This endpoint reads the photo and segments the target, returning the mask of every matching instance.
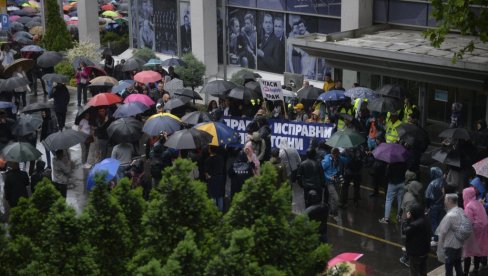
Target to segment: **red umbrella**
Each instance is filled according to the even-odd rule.
[[[100,8],[104,11],[108,11],[108,10],[112,11],[114,10],[114,6],[111,4],[106,4],[104,5]]]
[[[135,102],[139,102],[144,104],[149,107],[155,104],[155,103],[149,96],[142,94],[132,94],[125,98],[124,103]]]
[[[106,106],[111,105],[122,102],[122,100],[118,95],[111,93],[102,93],[98,94],[92,98],[90,100],[87,104],[89,106]]]
[[[92,75],[92,74],[96,76],[106,76],[107,74],[104,70],[98,67],[94,66],[88,66],[86,67],[87,69],[89,74]]]
[[[155,71],[149,70],[147,71],[142,71],[134,75],[134,80],[141,83],[148,84],[146,83],[151,83],[159,81],[162,79],[161,74]]]

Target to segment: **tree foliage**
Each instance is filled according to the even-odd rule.
[[[434,47],[440,47],[444,41],[448,33],[452,31],[458,31],[463,35],[469,35],[479,37],[482,43],[488,42],[488,0],[431,0],[432,10],[431,14],[437,23],[436,28],[427,30],[424,34],[431,42]],[[465,53],[472,52],[476,49],[476,40],[470,40],[468,44],[459,49],[454,49],[453,61],[462,58]]]
[[[138,57],[147,62],[148,61],[151,59],[156,58],[158,58],[157,57],[152,49],[148,48],[143,48],[139,49],[135,49],[134,52],[133,50],[134,56]]]
[[[72,38],[60,13],[60,8],[57,0],[45,0],[47,14],[46,15],[46,31],[42,41],[44,48],[51,51],[63,51],[68,49],[72,47]]]
[[[175,72],[180,76],[183,81],[185,87],[191,87],[193,91],[197,87],[203,85],[203,79],[205,72],[206,68],[204,64],[195,57],[191,52],[182,56],[182,61],[186,64],[183,66],[175,66]]]

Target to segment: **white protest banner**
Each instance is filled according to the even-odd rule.
[[[262,92],[264,98],[268,100],[273,101],[283,100],[283,94],[280,81],[272,81],[262,80],[261,78],[260,82],[259,80]]]

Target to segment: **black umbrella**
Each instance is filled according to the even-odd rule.
[[[41,117],[28,114],[27,114],[20,116],[20,117],[15,123],[12,129],[12,134],[16,136],[23,136],[36,132],[42,124],[43,121]]]
[[[75,118],[75,125],[78,125],[80,121],[84,118],[85,114],[91,114],[91,115],[96,113],[96,107],[87,105],[85,105],[80,109],[79,109]]]
[[[459,153],[454,150],[450,149],[442,148],[437,150],[432,153],[432,159],[438,161],[443,164],[454,166],[460,168],[461,166],[461,158]]]
[[[69,78],[66,76],[61,74],[51,73],[43,76],[42,77],[43,80],[46,81],[54,82],[59,83],[63,83],[65,84],[69,82]]]
[[[107,131],[109,138],[117,143],[130,142],[134,142],[139,140],[142,134],[143,123],[133,118],[128,117],[126,118],[121,118],[111,123],[111,124],[107,129]]]
[[[185,62],[178,58],[170,58],[163,61],[162,61],[161,65],[166,67],[173,66],[185,66],[186,64]]]
[[[256,80],[256,78],[260,78],[262,77],[258,74],[251,71],[247,70],[244,69],[237,72],[233,77],[238,79],[242,81],[242,83],[243,83],[248,80]]]
[[[191,98],[185,97],[180,97],[178,98],[173,98],[169,100],[169,101],[165,103],[163,109],[168,111],[185,105],[191,101]]]
[[[404,99],[407,94],[405,90],[401,87],[398,85],[394,85],[389,84],[382,86],[380,89],[376,90],[376,94],[382,95],[385,96],[392,97],[400,99]]]
[[[233,82],[222,80],[216,80],[208,83],[204,85],[204,86],[200,91],[200,93],[209,94],[216,97],[222,98],[231,90],[237,86]]]
[[[425,130],[415,124],[405,123],[397,127],[396,129],[400,138],[406,141],[410,144],[423,147],[427,146],[430,142],[429,139],[428,134]]]
[[[60,53],[53,51],[46,51],[38,57],[37,62],[38,66],[42,67],[43,68],[53,67],[57,64],[62,61],[63,57]]]
[[[137,57],[132,57],[128,59],[125,62],[122,67],[122,71],[126,72],[128,71],[132,71],[142,69],[144,65],[146,62],[143,60]]]
[[[4,158],[4,160],[14,162],[24,162],[36,160],[43,155],[42,153],[29,143],[23,142],[15,142],[11,143],[4,147],[1,153]]]
[[[16,89],[17,88],[22,87],[29,84],[29,82],[26,78],[20,77],[11,77],[7,79],[0,84],[0,91],[11,91]]]
[[[208,122],[212,121],[209,114],[207,112],[195,111],[194,111],[183,116],[181,119],[183,122],[189,125],[196,125],[199,123],[204,122]]]
[[[38,103],[33,103],[28,105],[23,108],[21,112],[24,113],[32,113],[40,111],[48,110],[53,108],[52,104],[50,103],[36,102]]]
[[[316,100],[320,95],[320,94],[324,92],[322,89],[315,87],[309,86],[299,90],[297,93],[297,97],[300,99],[309,100]]]
[[[37,21],[38,20],[34,21],[35,20],[31,21],[25,24],[26,27],[30,29],[31,28],[38,26],[42,26],[42,23]]]
[[[174,91],[174,94],[178,96],[185,97],[192,99],[194,99],[203,100],[201,96],[196,92],[190,89],[178,89]]]
[[[33,19],[30,17],[26,16],[22,16],[15,21],[20,23],[25,24],[32,21]]]
[[[175,149],[194,149],[201,148],[209,144],[212,140],[213,136],[208,133],[194,128],[189,128],[191,129],[186,129],[177,131],[170,136],[166,142],[164,146]]]
[[[68,130],[59,131],[55,133],[50,134],[46,139],[42,141],[42,145],[43,144],[47,150],[54,151],[66,149],[81,143],[84,143],[88,137],[88,135],[82,132],[71,129],[66,129]]]
[[[247,82],[244,86],[251,89],[252,90],[260,94],[262,93],[261,88],[259,82],[253,81],[249,81],[251,82]]]
[[[78,56],[74,58],[72,63],[71,63],[74,69],[77,70],[79,67],[80,69],[80,63],[83,62],[84,62],[86,66],[93,66],[97,65],[86,57],[80,56]]]
[[[367,107],[370,111],[375,111],[380,113],[389,112],[394,112],[398,111],[401,107],[401,103],[397,99],[385,97],[378,97],[378,98],[370,100]]]
[[[26,37],[19,36],[21,37],[14,37],[13,40],[18,43],[20,44],[27,45],[32,44],[33,42],[33,40]]]
[[[19,31],[24,31],[25,29],[24,25],[22,23],[16,22],[12,22],[10,23],[10,27],[12,30]]]
[[[466,129],[462,128],[450,128],[441,132],[438,137],[443,138],[447,138],[453,140],[469,140],[471,137],[469,133]]]
[[[227,96],[227,97],[242,100],[246,100],[248,101],[252,99],[256,99],[261,97],[261,95],[250,89],[244,86],[237,86],[231,90]]]
[[[110,55],[114,55],[113,54],[111,49],[107,47],[103,47],[102,49],[101,47],[101,52],[102,56]]]

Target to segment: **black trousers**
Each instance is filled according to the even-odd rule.
[[[349,190],[350,183],[353,182],[354,191],[354,195],[353,198],[355,203],[359,202],[360,196],[360,189],[361,181],[362,179],[361,174],[348,174],[344,175],[344,183],[342,184],[341,191],[341,203],[342,205],[346,205],[348,200]]]
[[[55,112],[56,114],[57,119],[58,123],[59,130],[63,130],[65,125],[66,117],[66,112]]]
[[[65,199],[67,196],[67,184],[62,184],[54,182],[53,183],[55,187],[61,194]]]
[[[426,276],[427,274],[427,255],[423,256],[408,256],[410,264],[410,276]]]
[[[82,102],[82,94],[83,96],[83,104],[86,104],[87,102],[87,84],[83,84],[79,83],[77,86],[77,96],[78,106],[80,106]]]

